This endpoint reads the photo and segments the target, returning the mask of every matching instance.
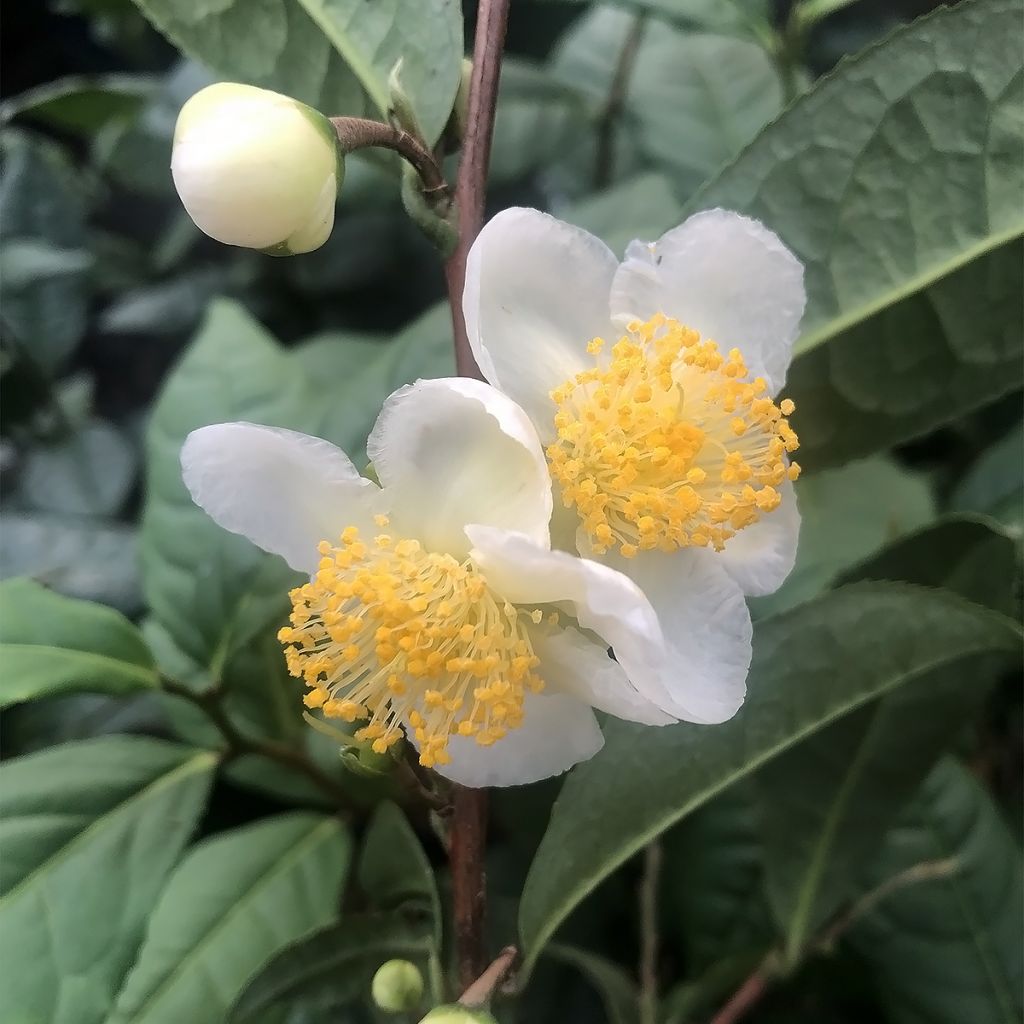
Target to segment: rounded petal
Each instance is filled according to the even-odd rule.
[[[612,252],[598,238],[534,209],[514,208],[499,213],[481,230],[468,255],[463,310],[471,346],[484,377],[521,405],[532,418],[543,440],[553,436],[555,408],[549,397],[550,391],[590,365],[585,347],[596,336],[607,336],[613,329],[608,316],[608,295],[618,262]]]
[[[244,536],[264,550],[280,555],[295,569],[307,573],[315,571],[320,557],[316,548],[321,539],[336,540],[344,528],[351,524],[368,531],[373,529],[373,515],[379,508],[380,489],[360,475],[347,455],[329,442],[293,431],[241,422],[205,426],[190,433],[182,447],[181,460],[184,481],[193,499],[220,527]]]
[[[568,692],[593,707],[625,720],[648,725],[666,725],[678,720],[640,695],[630,682],[623,667],[611,658],[605,645],[594,641],[579,630],[569,627],[552,629],[541,626],[530,628],[530,634],[534,652],[541,661],[536,673],[546,682],[546,692]]]
[[[645,690],[665,709],[683,720],[703,724],[716,724],[730,719],[743,703],[750,660],[752,628],[749,613],[741,590],[717,560],[717,553],[690,548],[671,553],[642,552],[630,560],[618,555],[604,556],[611,565],[630,574],[643,591],[658,615],[667,653],[660,672],[660,694]]]
[[[565,772],[574,765],[592,757],[603,747],[604,739],[593,712],[587,704],[567,694],[526,693],[523,724],[490,746],[480,746],[471,738],[452,736],[449,742],[450,764],[436,766],[435,771],[454,782],[473,788],[520,785],[535,782]],[[408,729],[409,742],[416,743]]]
[[[801,521],[793,486],[787,479],[778,488],[783,498],[779,507],[753,524],[741,530],[726,542],[725,549],[716,555],[728,573],[747,595],[760,596],[774,593],[792,571],[796,558]]]
[[[734,347],[740,350],[752,376],[764,376],[774,395],[783,385],[806,301],[802,265],[773,232],[757,221],[726,210],[716,209],[696,214],[652,244],[634,242],[628,247],[626,259],[616,274],[611,293],[611,315],[617,321],[646,320],[660,311],[716,341],[723,353]]]
[[[524,411],[494,388],[482,382],[463,378],[423,380],[397,391],[387,399],[368,441],[367,452],[386,494],[396,533],[418,539],[430,550],[447,552],[462,558],[471,546],[464,530],[467,523],[480,523],[520,531],[546,547],[552,506],[550,478],[537,434]]]
[[[672,713],[672,709],[660,701],[666,653],[665,643],[656,613],[640,588],[625,575],[605,565],[560,551],[549,551],[522,535],[482,526],[469,526],[467,531],[473,543],[473,556],[493,590],[512,603],[530,605],[552,604],[567,606],[582,626],[592,631],[613,649],[633,686],[646,699],[656,701],[662,709]]]

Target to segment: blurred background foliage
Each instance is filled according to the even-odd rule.
[[[104,837],[69,876],[31,847],[29,866],[60,894],[96,877],[90,927],[109,913],[119,882],[103,865],[129,842],[148,878],[114,936],[94,936],[81,950],[105,949],[105,981],[64,985],[74,950],[50,963],[47,985],[63,992],[49,1020],[217,1020],[258,1021],[372,1020],[365,997],[373,967],[397,951],[437,971],[445,880],[441,847],[423,813],[399,814],[400,786],[356,749],[339,762],[336,745],[303,723],[273,636],[291,573],[215,527],[190,505],[178,479],[177,450],[191,426],[234,417],[296,426],[359,452],[383,397],[401,383],[454,371],[440,262],[402,210],[393,164],[350,156],[334,234],[322,251],[282,260],[219,245],[199,233],[177,202],[168,170],[171,134],[180,104],[214,77],[243,77],[217,24],[234,6],[122,0],[51,0],[4,7],[0,204],[0,577],[30,577],[58,594],[111,607],[139,625],[146,642],[116,636],[125,684],[47,690],[7,700],[2,743],[9,765],[10,814],[39,814],[80,801]],[[1019,663],[951,647],[926,693],[909,686],[851,714],[820,713],[815,736],[731,785],[708,789],[702,806],[668,829],[638,822],[636,836],[662,834],[657,964],[664,995],[659,1024],[706,1020],[770,948],[794,954],[752,1022],[1009,1022],[1020,1019],[1021,697]],[[800,134],[843,137],[841,106],[826,104],[820,78],[934,6],[927,0],[619,0],[514,0],[492,155],[489,206],[534,205],[593,230],[620,253],[631,237],[655,238],[690,209],[719,204],[755,211],[806,257],[818,244],[798,218],[785,230],[794,204],[827,199],[835,171],[803,150]],[[1019,619],[1023,467],[1019,238],[1005,243],[908,299],[842,330],[841,276],[827,284],[809,267],[814,339],[794,365],[790,383],[809,470],[798,486],[804,525],[798,567],[778,594],[752,602],[767,644],[811,627],[793,614],[836,585],[857,580],[898,580],[944,588]],[[529,886],[519,924],[527,936],[567,919],[520,1000],[500,1010],[508,1021],[634,1024],[640,861],[610,855],[600,889],[556,912]],[[914,127],[937,116],[954,155],[984,111],[955,75],[936,86],[944,107],[895,112],[891,154],[867,153],[881,168],[862,197],[845,197],[867,240],[849,280],[870,277],[871,259],[900,261],[901,194],[935,197],[924,171]],[[489,869],[494,947],[511,940],[528,870],[570,887],[583,867],[545,831],[561,780],[495,794]],[[244,752],[213,778],[217,731],[193,705],[153,692],[129,693],[159,669],[195,687],[223,685],[226,711],[244,734],[307,752],[359,812],[352,830],[323,815],[324,792],[281,765]],[[32,588],[4,590],[3,640],[91,650],[111,622]],[[744,150],[793,100],[812,88],[822,99],[819,121],[785,122]],[[919,864],[960,866],[872,901],[869,895]],[[200,890],[239,917],[226,933],[190,910]],[[571,799],[587,804],[614,758],[573,773]],[[862,627],[862,612],[823,604],[837,631]],[[65,640],[25,637],[51,614],[68,626]],[[31,914],[0,902],[0,929],[10,936]],[[858,918],[833,942],[820,930],[852,905]],[[894,603],[888,626],[914,628],[915,603]],[[609,751],[647,742],[614,722]],[[851,783],[841,767],[860,757],[879,770]],[[877,671],[836,640],[830,657],[850,656],[862,679]],[[253,939],[245,921],[275,916],[274,934]],[[843,785],[871,790],[851,814]],[[337,924],[334,896],[347,875],[344,918]],[[920,225],[959,212],[914,210]],[[205,841],[178,858],[195,823]],[[810,890],[786,875],[806,870],[819,876]],[[112,820],[135,799],[131,829]],[[677,765],[688,747],[652,752]],[[1023,198],[1010,187],[996,220]],[[165,947],[203,949],[174,962]],[[809,855],[798,840],[827,834]],[[288,946],[320,926],[307,948]],[[949,182],[953,157],[934,174]],[[978,696],[964,703],[965,676]],[[895,660],[911,675],[911,652]]]

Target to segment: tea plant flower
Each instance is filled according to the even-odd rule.
[[[684,691],[702,677],[702,646],[672,659],[652,607],[634,582],[612,568],[550,547],[551,483],[540,442],[525,412],[490,386],[467,379],[423,381],[388,398],[366,446],[380,486],[359,474],[349,457],[326,441],[273,427],[227,422],[190,433],[182,450],[183,478],[194,500],[221,526],[286,559],[310,581],[291,592],[292,618],[280,634],[291,673],[306,682],[305,704],[328,717],[362,723],[355,735],[382,753],[406,733],[419,750],[421,763],[469,786],[521,784],[556,774],[596,753],[603,741],[592,707],[650,726],[673,722]],[[705,641],[729,651],[733,638],[714,627]]]
[[[789,459],[799,442],[789,422],[795,403],[776,397],[784,382],[805,301],[802,266],[773,233],[754,220],[720,209],[697,214],[653,243],[632,242],[621,265],[606,245],[586,232],[535,210],[511,209],[496,216],[482,231],[469,254],[464,311],[473,351],[485,377],[527,410],[543,442],[556,488],[555,532],[562,545],[605,562],[634,577],[654,606],[670,643],[696,642],[721,614],[722,604],[736,614],[732,593],[765,594],[776,590],[793,566],[800,525],[792,486],[800,467]],[[685,711],[699,704],[697,720],[716,721],[733,714],[745,695],[733,672],[729,687],[713,676]],[[685,587],[696,591],[689,601],[679,595]]]
[[[216,83],[193,95],[181,109],[175,128],[171,169],[175,185],[186,211],[202,231],[220,242],[282,255],[305,253],[319,248],[328,239],[333,226],[337,194],[345,174],[334,128],[321,113],[291,98],[271,91],[236,83]]]

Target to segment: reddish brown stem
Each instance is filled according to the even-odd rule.
[[[515,946],[506,946],[478,978],[469,985],[458,1000],[459,1004],[471,1008],[482,1007],[488,1005],[496,991],[509,974],[518,956],[518,952]]]
[[[462,308],[468,252],[483,223],[486,186],[501,64],[510,0],[480,0],[476,27],[465,136],[458,170],[456,188],[458,244],[446,264],[446,277],[453,324],[457,373],[480,380],[480,373],[470,348]]]
[[[711,1020],[709,1024],[736,1024],[751,1009],[760,1001],[767,989],[769,977],[763,967],[759,967],[746,980]]]
[[[450,835],[449,855],[453,892],[453,923],[459,987],[466,990],[478,977],[486,965],[484,936],[483,932],[486,903],[484,866],[487,820],[487,791],[455,786],[452,795],[452,823]]]

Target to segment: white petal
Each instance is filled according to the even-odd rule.
[[[795,564],[801,520],[793,487],[786,479],[778,488],[782,496],[782,502],[778,508],[762,517],[758,522],[741,530],[726,542],[724,550],[717,555],[727,572],[748,596],[759,596],[774,593],[788,576]]]
[[[629,560],[617,554],[604,556],[611,565],[629,574],[642,589],[658,615],[668,654],[660,670],[661,697],[652,696],[661,706],[683,720],[704,724],[720,723],[732,717],[743,703],[751,654],[751,621],[741,590],[717,561],[715,552],[685,548],[674,553],[644,552]]]
[[[591,630],[611,647],[635,689],[647,700],[657,700],[662,690],[666,648],[655,611],[639,587],[623,574],[599,563],[563,552],[541,548],[525,536],[483,526],[469,526],[467,531],[474,545],[472,555],[494,590],[512,603],[529,605],[552,604],[566,605],[584,628]],[[672,709],[658,702],[660,707],[671,713]]]
[[[573,766],[594,756],[603,745],[604,740],[593,712],[588,705],[567,694],[526,693],[523,724],[489,747],[480,746],[471,738],[453,736],[449,742],[450,764],[434,767],[438,773],[457,783],[474,788],[528,784],[563,773]],[[415,746],[409,729],[408,734]]]
[[[587,356],[586,345],[596,336],[607,337],[613,330],[608,314],[608,295],[618,262],[609,248],[591,234],[532,209],[514,208],[499,213],[484,227],[474,243],[468,257],[463,309],[472,349],[484,376],[525,408],[545,441],[553,435],[554,406],[549,397],[550,391],[593,363]]]
[[[627,257],[615,276],[611,296],[611,316],[622,323],[632,319],[648,320],[656,311],[670,316],[717,342],[723,353],[734,347],[740,349],[753,376],[764,376],[773,394],[783,386],[806,300],[802,265],[771,230],[754,220],[726,210],[716,209],[696,214],[652,244],[633,242],[627,250]]]
[[[546,683],[546,692],[568,692],[592,706],[622,719],[648,725],[664,725],[678,721],[640,695],[630,682],[623,667],[609,656],[605,645],[589,638],[581,631],[571,627],[549,629],[540,625],[529,630],[534,650],[541,663],[536,672]]]
[[[429,550],[446,552],[462,557],[471,548],[463,527],[468,523],[481,523],[520,531],[546,547],[552,506],[550,478],[536,431],[522,409],[490,385],[463,377],[422,381],[394,392],[386,401],[368,441],[367,452],[388,499],[395,533],[419,539]]]
[[[316,544],[325,539],[336,541],[345,526],[354,525],[365,530],[372,529],[380,489],[360,475],[342,450],[326,441],[289,430],[240,422],[204,426],[189,434],[180,452],[184,481],[194,501],[222,527],[243,536],[265,550],[282,556],[294,569],[308,573],[315,571],[319,560]]]

